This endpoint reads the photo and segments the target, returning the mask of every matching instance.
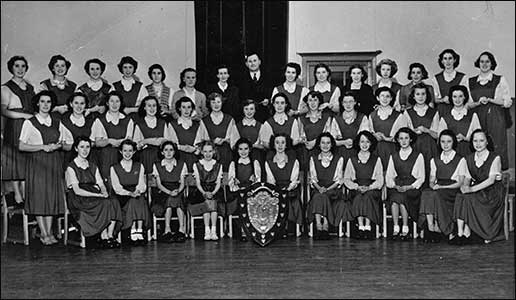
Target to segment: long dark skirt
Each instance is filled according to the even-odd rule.
[[[120,202],[122,213],[122,230],[124,230],[132,227],[133,222],[139,220],[143,220],[143,224],[144,228],[150,228],[151,224],[151,217],[147,201],[143,195],[137,197],[123,196],[117,195],[117,197]]]
[[[503,225],[504,201],[504,188],[501,182],[497,182],[481,191],[467,194],[457,194],[454,209],[454,220],[460,219],[464,221],[471,229],[474,232],[482,238],[486,240],[496,241],[504,238]]]
[[[424,223],[424,219],[419,217],[419,212],[421,196],[421,191],[418,189],[412,189],[402,193],[399,192],[395,189],[388,189],[388,193],[386,203],[386,205],[390,208],[394,202],[400,205],[404,205],[408,212],[409,217],[420,226]]]
[[[163,217],[165,213],[167,208],[181,208],[184,212],[185,206],[183,197],[183,193],[181,193],[177,196],[171,196],[166,194],[162,192],[157,188],[152,188],[151,192],[152,196],[151,211],[156,217]]]
[[[343,198],[342,190],[337,188],[322,194],[314,188],[311,194],[311,199],[308,204],[307,211],[307,222],[310,223],[314,222],[315,214],[321,215],[327,218],[329,223],[334,226],[339,225],[335,223],[335,212],[333,209],[334,203],[341,201]]]
[[[431,214],[437,222],[442,233],[448,235],[453,232],[455,223],[453,217],[453,213],[456,195],[461,192],[457,189],[437,189],[439,190],[424,189],[421,195],[420,215],[426,218],[426,214]]]
[[[217,212],[222,215],[226,214],[225,213],[225,206],[223,194],[221,187],[211,200],[205,199],[197,188],[192,188],[188,197],[188,210],[192,216],[197,216],[202,215],[209,212]]]
[[[287,200],[288,204],[288,221],[294,222],[297,224],[303,224],[303,212],[302,205],[300,197],[300,191],[299,187],[291,191],[284,191],[286,200]]]
[[[6,118],[4,130],[3,128],[4,139],[1,151],[1,180],[24,180],[26,175],[25,174],[28,157],[28,153],[19,151],[19,138],[24,119],[14,119]]]
[[[349,195],[350,199],[352,199],[352,209],[351,209],[353,217],[355,218],[360,216],[368,218],[372,223],[377,224],[382,224],[382,214],[380,209],[381,195],[381,190],[370,190],[364,193],[361,193],[355,190],[350,190]]]

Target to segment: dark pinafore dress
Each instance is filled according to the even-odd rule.
[[[59,106],[66,105],[69,97],[75,92],[77,85],[73,81],[66,79],[66,81],[64,89],[60,89],[56,86],[52,85],[50,79],[47,79],[39,83],[46,85],[47,89],[48,90],[54,92],[57,98],[57,102],[55,106]],[[52,116],[60,119],[62,117],[60,113],[56,112],[51,112]]]
[[[255,174],[254,162],[255,161],[251,159],[249,164],[245,165],[234,161],[235,167],[236,180],[237,178],[239,182],[240,191],[230,192],[229,195],[228,201],[226,204],[226,212],[227,216],[231,215],[235,215],[238,211],[238,198],[240,197],[240,193],[245,190],[252,185],[255,181],[251,181],[251,177]]]
[[[281,133],[288,135],[286,136],[291,136],[292,129],[294,122],[295,118],[289,116],[283,125],[278,124],[271,116],[266,122],[268,122],[272,129],[273,135]],[[303,151],[304,145],[300,143],[287,151],[287,155],[295,157],[300,157],[300,153]],[[275,153],[273,149],[275,145],[269,145],[270,149],[266,152],[266,159],[272,159]]]
[[[104,82],[99,90],[95,91],[92,89],[85,83],[79,87],[79,90],[85,94],[88,98],[88,108],[91,108],[95,106],[104,106],[107,99],[106,98],[109,93],[111,87],[108,83]],[[88,115],[94,120],[102,114],[95,112]]]
[[[322,93],[321,93],[323,97],[323,102],[319,104],[328,103],[329,103],[333,94],[335,91],[337,87],[336,85],[332,84],[330,84],[330,91],[326,91]],[[333,115],[333,112],[328,106],[324,111],[329,113]],[[314,89],[315,85],[309,88],[310,91],[314,91]]]
[[[474,193],[462,194],[460,193],[456,195],[454,210],[454,220],[461,219],[469,226],[471,230],[483,239],[493,241],[504,239],[504,233],[503,229],[504,221],[504,189],[501,179],[488,187]],[[471,185],[473,186],[482,182],[488,179],[491,166],[494,160],[498,154],[490,152],[487,159],[479,168],[475,166],[474,153],[465,158],[471,177]]]
[[[29,152],[26,166],[25,205],[25,210],[27,214],[38,215],[55,215],[64,214],[64,197],[65,193],[63,165],[63,153],[59,150],[51,152],[39,151]],[[60,121],[51,115],[51,126],[47,127],[46,125],[40,124],[36,117],[32,117],[29,121],[40,132],[44,145],[59,142],[60,133],[59,129]]]
[[[460,133],[464,136],[467,136],[468,131],[472,121],[473,113],[472,111],[468,111],[467,115],[463,116],[463,119],[457,120],[453,117],[451,113],[451,109],[444,112],[443,116],[441,116],[447,124],[447,128],[453,131],[456,135]],[[472,153],[469,141],[462,141],[458,142],[456,152],[460,155],[464,157]]]
[[[429,189],[424,189],[421,195],[421,201],[420,214],[424,216],[431,213],[437,221],[441,232],[447,235],[451,234],[454,229],[455,220],[453,218],[453,212],[456,195],[461,192],[459,188],[453,189],[442,189],[434,190],[427,188]],[[434,161],[436,168],[436,176],[437,184],[442,185],[448,185],[455,184],[457,181],[450,179],[456,170],[462,158],[457,152],[453,159],[446,164],[440,159],[440,155],[434,157]]]
[[[229,126],[232,118],[229,114],[223,114],[223,118],[220,124],[214,124],[212,119],[210,115],[203,118],[203,122],[207,130],[210,140],[213,141],[217,138],[225,138]],[[222,164],[223,168],[223,172],[227,172],[232,158],[232,151],[229,142],[225,142],[221,145],[215,145],[215,149],[217,153],[218,157],[218,161]]]
[[[315,187],[311,189],[311,198],[307,208],[307,222],[310,223],[314,222],[315,214],[321,215],[327,218],[329,223],[334,226],[337,225],[335,215],[339,215],[339,221],[346,212],[337,212],[333,210],[336,205],[340,210],[344,209],[344,205],[336,202],[344,202],[342,190],[338,187],[323,194],[321,194]],[[333,178],[338,164],[339,157],[335,154],[327,168],[323,166],[321,160],[318,159],[317,155],[312,155],[313,159],[318,178],[317,178],[319,186],[327,188],[334,184]],[[349,204],[347,208],[349,211]]]
[[[200,121],[192,120],[192,125],[190,128],[186,129],[181,125],[177,123],[177,120],[175,120],[170,123],[174,130],[177,136],[179,145],[188,145],[195,146],[194,144],[200,125]],[[198,160],[197,156],[193,153],[189,153],[179,150],[180,156],[185,162],[189,173],[193,173],[193,164]]]
[[[449,82],[444,79],[443,71],[435,75],[436,81],[437,81],[441,97],[449,96],[449,92],[450,88],[456,85],[460,85],[460,83],[465,75],[466,74],[456,71],[456,75],[454,79]],[[452,99],[449,99],[450,104],[444,103],[436,103],[436,107],[438,111],[440,116],[445,112],[452,109],[453,105]]]
[[[135,220],[143,220],[143,224],[144,228],[150,228],[151,220],[151,216],[149,210],[147,201],[143,192],[139,197],[135,197],[116,195],[122,211],[122,230],[130,228]],[[127,172],[119,162],[113,166],[115,172],[118,177],[120,183],[124,189],[131,192],[135,191],[139,181],[139,176],[140,170],[143,166],[140,163],[133,161],[130,172]]]
[[[283,84],[280,85],[275,88],[277,89],[279,93],[282,93],[286,95],[290,104],[291,109],[295,111],[297,111],[299,106],[299,103],[302,101],[301,96],[303,86],[296,84],[295,89],[293,93],[288,92],[284,87]]]
[[[354,140],[358,133],[364,116],[362,113],[358,113],[355,119],[352,123],[348,124],[344,120],[341,115],[334,118],[338,126],[341,133],[341,137],[340,140],[345,140],[350,139]],[[357,152],[353,147],[348,149],[343,145],[337,147],[337,154],[342,157],[343,157],[344,161],[345,166],[350,157],[354,156]]]
[[[106,179],[110,177],[110,167],[115,164],[119,162],[119,152],[118,148],[111,145],[107,145],[107,146],[100,148],[99,155],[98,159],[100,163],[100,169],[102,177]],[[107,138],[118,139],[126,138],[127,128],[129,124],[130,118],[126,117],[122,119],[121,117],[117,125],[107,121],[105,112],[99,119],[107,134]]]
[[[476,112],[480,122],[481,128],[487,131],[487,132],[492,138],[494,146],[495,152],[499,153],[503,171],[509,168],[508,162],[507,121],[506,117],[508,112],[503,106],[492,103],[486,103],[488,104],[478,106],[472,111]],[[478,75],[469,79],[469,85],[472,99],[477,103],[482,96],[490,98],[494,98],[496,88],[500,82],[501,76],[493,74],[493,78],[485,86],[477,82]]]
[[[254,145],[258,139],[260,130],[263,123],[256,121],[255,126],[244,126],[242,120],[238,122],[237,121],[236,126],[238,131],[241,138],[245,138],[249,140]],[[252,161],[257,160],[260,162],[260,165],[264,170],[265,152],[263,149],[258,149],[253,147],[249,155]]]
[[[288,203],[288,220],[297,224],[303,224],[303,212],[302,205],[299,195],[300,197],[299,184],[296,189],[287,192],[286,190],[290,184],[290,179],[293,169],[295,161],[294,157],[289,155],[288,157],[288,161],[283,168],[279,168],[277,164],[273,162],[273,157],[267,160],[267,162],[274,177],[276,182],[276,186],[280,189],[285,191],[286,195],[286,199]]]
[[[217,212],[222,215],[225,215],[225,206],[223,192],[223,187],[221,187],[211,200],[206,200],[197,188],[193,188],[189,191],[192,193],[188,196],[188,210],[192,216],[196,216],[211,212]],[[200,162],[196,162],[197,170],[198,168],[202,188],[206,191],[212,191],[216,188],[217,177],[222,166],[219,162],[216,162],[210,171],[206,171]]]
[[[118,81],[113,83],[113,85],[114,89],[122,95],[123,99],[124,106],[127,107],[131,108],[136,107],[137,99],[138,96],[143,84],[141,82],[137,81],[132,85],[130,90],[129,91],[125,91],[125,90],[121,82],[122,81]],[[136,113],[132,113],[128,115],[134,121],[139,118],[138,114]]]
[[[428,187],[429,176],[430,170],[430,160],[434,157],[438,156],[439,152],[436,139],[433,138],[429,133],[423,133],[418,135],[416,141],[413,146],[414,150],[423,154],[424,161],[425,167],[425,181],[422,187]],[[414,128],[421,126],[429,129],[431,127],[432,121],[434,117],[437,112],[434,108],[428,107],[425,115],[421,117],[417,113],[413,108],[409,108],[407,112],[412,122]]]
[[[387,119],[381,120],[378,114],[376,110],[371,113],[372,126],[376,132],[382,132],[386,137],[390,136],[393,126],[400,114],[400,113],[395,110],[394,109]],[[375,154],[380,157],[383,167],[384,173],[387,168],[390,155],[396,152],[396,146],[395,142],[388,142],[383,140],[378,142]]]
[[[387,198],[386,202],[388,210],[394,202],[400,205],[404,205],[408,212],[409,217],[415,222],[420,223],[418,219],[419,213],[421,193],[421,189],[411,189],[402,193],[393,188],[388,190]],[[396,185],[401,186],[410,185],[417,180],[411,174],[417,159],[419,152],[413,150],[406,160],[402,160],[398,151],[392,154],[393,162],[397,176],[394,180]]]
[[[299,119],[303,126],[307,141],[316,140],[318,136],[322,133],[327,122],[330,117],[330,113],[323,113],[321,118],[314,123],[310,119],[305,116],[307,115],[302,115]],[[318,145],[316,145],[309,151],[304,145],[300,144],[301,146],[297,153],[297,157],[300,164],[300,169],[303,170],[307,169],[309,166],[309,161],[310,157],[319,154],[320,150]]]
[[[152,203],[151,204],[151,211],[158,217],[162,217],[165,213],[166,209],[170,207],[173,208],[180,208],[184,210],[185,206],[182,192],[176,196],[168,195],[160,191],[156,188],[156,192],[153,191]],[[172,191],[180,187],[181,173],[185,162],[181,160],[177,160],[176,165],[170,172],[166,170],[166,166],[162,166],[160,161],[155,163],[156,168],[159,174],[159,177],[162,185],[169,190]]]
[[[5,126],[3,129],[4,138],[1,151],[1,180],[25,180],[25,171],[28,153],[19,151],[19,139],[24,120],[26,119],[13,119],[5,117]],[[12,93],[19,97],[22,107],[23,108],[9,109],[13,111],[30,114],[33,114],[32,97],[35,95],[33,86],[27,83],[26,82],[27,87],[26,90],[21,89],[18,84],[11,80],[3,84],[10,89]]]
[[[156,117],[156,125],[154,128],[150,128],[146,123],[144,118],[138,118],[135,122],[141,132],[144,139],[149,138],[157,138],[164,137],[165,130],[166,124],[165,120],[161,119],[160,117]],[[141,161],[145,169],[145,174],[151,174],[153,170],[153,164],[159,160],[158,156],[159,150],[159,146],[147,144],[139,153],[139,161]]]
[[[113,220],[120,222],[122,221],[122,214],[119,202],[115,198],[87,197],[76,195],[71,187],[67,191],[67,199],[68,207],[73,217],[78,223],[85,237],[90,237],[103,231],[110,223]],[[94,193],[100,193],[100,188],[96,182],[95,174],[97,170],[97,166],[91,162],[86,169],[79,168],[73,160],[69,166],[75,173],[81,189]]]
[[[368,218],[374,224],[382,224],[382,216],[380,202],[381,204],[381,191],[376,189],[374,190],[370,190],[364,193],[363,194],[356,190],[350,190],[348,196],[352,203],[352,209],[351,209],[353,218],[361,216]],[[361,186],[370,186],[374,181],[372,178],[374,173],[374,169],[378,159],[378,156],[371,154],[367,162],[363,163],[359,160],[357,155],[352,156],[350,159],[354,169],[356,178],[354,182]]]
[[[80,127],[75,124],[71,122],[70,118],[71,112],[67,112],[62,116],[61,122],[71,133],[74,141],[76,141],[78,137],[83,136],[90,138],[92,126],[94,119],[89,116],[85,117],[85,121],[84,126]],[[72,161],[77,155],[74,148],[69,151],[65,152],[64,157],[64,171]],[[98,156],[97,151],[92,151],[95,149],[92,147],[89,154],[88,161],[93,162],[96,166],[98,162]]]

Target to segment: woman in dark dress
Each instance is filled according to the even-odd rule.
[[[6,118],[5,126],[3,126],[3,141],[1,151],[2,158],[1,161],[1,177],[2,181],[10,181],[13,187],[15,202],[18,207],[23,207],[25,187],[25,169],[27,157],[26,153],[20,151],[18,147],[19,143],[19,137],[24,120],[29,119],[33,117],[33,108],[32,99],[35,94],[33,86],[24,79],[24,77],[29,68],[27,60],[22,56],[12,56],[7,63],[7,67],[13,77],[1,86],[1,115]]]
[[[98,154],[99,152],[98,158],[102,177],[106,180],[110,177],[110,167],[114,164],[118,162],[119,151],[118,148],[123,140],[128,139],[132,139],[134,126],[133,120],[132,120],[119,111],[123,109],[123,98],[117,91],[112,91],[108,94],[106,104],[107,108],[107,112],[94,121],[92,128],[90,139],[95,142],[95,146],[99,149]]]
[[[463,184],[460,188],[462,194],[457,194],[454,209],[454,217],[457,221],[458,229],[459,244],[468,244],[471,240],[471,234],[474,233],[484,240],[485,243],[501,240],[504,238],[503,226],[504,222],[504,187],[501,180],[501,160],[500,155],[493,151],[493,142],[483,129],[473,131],[471,142],[471,146],[476,151],[466,157],[465,179]]]
[[[408,102],[409,96],[412,90],[413,86],[419,83],[423,83],[427,85],[430,92],[428,96],[429,98],[429,106],[433,108],[435,103],[434,94],[434,90],[432,86],[427,84],[422,81],[428,78],[428,72],[424,66],[420,63],[416,62],[409,65],[409,72],[407,78],[412,81],[406,85],[402,86],[397,95],[394,106],[395,109],[400,112],[403,112],[411,106]]]
[[[51,115],[52,109],[57,101],[56,95],[50,91],[42,91],[33,97],[35,116],[24,121],[19,138],[19,150],[29,152],[26,166],[25,205],[25,212],[30,215],[35,215],[40,231],[40,241],[45,245],[58,243],[53,234],[52,224],[54,216],[64,214],[64,196],[65,192],[63,170],[63,154],[60,150],[63,146],[72,144],[72,137],[65,135],[63,126],[59,119]]]
[[[423,190],[421,197],[421,204],[419,213],[425,217],[427,226],[424,233],[424,242],[430,242],[435,243],[440,241],[441,233],[449,237],[451,243],[455,242],[453,211],[455,200],[455,196],[460,192],[459,189],[462,184],[464,179],[463,170],[465,166],[465,160],[455,150],[457,147],[457,140],[455,134],[450,130],[443,130],[439,136],[439,141],[441,154],[434,157],[430,160],[429,184],[429,188]]]
[[[338,113],[339,107],[339,101],[341,94],[340,88],[334,84],[330,84],[331,70],[327,65],[323,63],[318,63],[314,68],[314,74],[315,84],[308,89],[311,91],[315,91],[320,92],[323,96],[323,102],[320,107],[320,110],[326,110],[327,112],[331,112]]]
[[[105,104],[107,95],[111,89],[111,85],[107,83],[107,81],[101,77],[105,70],[106,64],[98,58],[87,60],[84,66],[84,71],[88,74],[89,78],[85,83],[78,88],[78,90],[85,94],[88,99],[87,107],[85,111],[84,115],[93,119],[94,120],[105,112],[106,108]]]
[[[67,187],[67,199],[68,207],[72,215],[80,226],[82,233],[85,237],[91,237],[100,233],[100,238],[97,245],[104,248],[118,248],[120,245],[114,237],[115,224],[122,221],[122,215],[119,202],[114,198],[110,197],[104,183],[97,166],[87,159],[91,149],[91,142],[87,136],[79,136],[74,141],[73,149],[75,150],[76,156],[68,165],[65,175]]]
[[[284,72],[285,82],[280,85],[276,86],[273,90],[271,99],[276,93],[284,93],[289,98],[289,102],[291,105],[291,109],[286,113],[290,116],[297,116],[305,114],[308,110],[306,103],[303,100],[307,94],[308,94],[309,90],[301,85],[297,84],[297,80],[301,73],[301,67],[298,63],[290,62],[285,65]],[[321,100],[320,102],[321,104],[325,101]]]
[[[52,74],[52,78],[46,79],[40,83],[40,90],[46,90],[51,91],[57,96],[57,102],[52,111],[54,116],[59,118],[68,111],[68,107],[67,102],[69,98],[75,91],[77,85],[72,81],[67,79],[66,76],[71,66],[71,62],[61,55],[55,55],[51,57],[48,67]]]
[[[372,87],[366,83],[368,77],[362,65],[356,65],[350,66],[350,73],[351,79],[348,84],[344,87],[344,92],[351,91],[354,95],[358,105],[358,111],[365,115],[369,115],[374,109],[374,107],[377,103],[375,100]]]
[[[358,223],[358,239],[372,239],[371,223],[378,225],[382,222],[381,206],[381,189],[384,183],[383,170],[381,160],[374,152],[377,144],[376,138],[369,131],[360,131],[352,143],[356,150],[355,154],[349,159],[345,165],[344,176],[344,183],[348,191],[348,198],[352,203],[351,209],[352,217],[357,219]]]
[[[123,140],[119,147],[122,159],[110,168],[110,180],[114,192],[120,204],[122,212],[122,220],[121,229],[126,230],[130,229],[130,240],[133,245],[142,245],[148,241],[144,238],[144,229],[150,228],[151,218],[147,200],[144,196],[147,189],[144,172],[144,168],[142,164],[133,160],[133,156],[136,151],[136,143],[130,140]]]
[[[407,127],[403,127],[395,135],[399,150],[394,153],[390,156],[388,166],[386,172],[385,179],[388,190],[386,205],[391,208],[393,222],[394,224],[392,239],[408,240],[409,235],[408,217],[410,216],[413,222],[420,223],[418,220],[419,215],[420,199],[421,193],[420,189],[425,179],[424,160],[422,154],[414,150],[413,146],[416,141],[417,137],[413,131]],[[400,210],[402,217],[402,229],[400,235],[399,220],[399,216]]]
[[[138,117],[137,114],[141,101],[144,97],[148,95],[147,91],[135,75],[139,63],[133,58],[129,56],[123,56],[117,66],[122,76],[121,80],[113,83],[113,88],[111,91],[116,90],[122,97],[124,107],[122,112],[133,120]]]
[[[316,140],[316,146],[320,150],[318,153],[311,155],[309,161],[310,183],[312,187],[310,200],[307,209],[307,221],[309,224],[315,221],[316,225],[316,230],[314,235],[314,239],[329,239],[329,223],[333,226],[339,225],[335,218],[338,214],[339,221],[347,222],[341,218],[347,213],[339,210],[345,209],[349,212],[349,206],[345,206],[338,202],[343,202],[343,192],[341,188],[342,180],[343,158],[335,154],[335,141],[329,132],[319,134]],[[334,211],[335,206],[339,211]]]
[[[242,107],[238,87],[233,84],[229,80],[231,73],[229,67],[225,65],[221,65],[217,67],[217,74],[218,82],[208,87],[208,95],[214,92],[222,95],[222,112],[231,116],[236,122],[242,119]]]
[[[380,80],[372,86],[373,94],[375,93],[377,89],[384,86],[390,88],[394,92],[395,96],[401,88],[401,84],[393,79],[394,75],[397,73],[398,69],[396,62],[392,60],[387,58],[388,59],[383,59],[377,64],[375,69],[377,74],[380,76]],[[394,106],[394,101],[389,105]]]

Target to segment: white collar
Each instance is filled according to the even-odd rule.
[[[314,111],[308,111],[304,116],[312,121],[312,118],[316,119],[316,121],[322,119],[322,111],[318,110]]]
[[[294,93],[296,88],[296,82],[294,82],[290,83],[286,81],[283,83],[283,87],[287,92],[292,93]]]
[[[317,157],[322,163],[326,163],[326,164],[330,162],[333,158],[333,155],[330,151],[330,155],[326,157],[322,155],[322,153],[323,152],[319,153]]]
[[[487,74],[489,75],[484,75],[481,73],[479,74],[477,78],[477,82],[484,83],[492,80],[493,76],[493,72],[491,71]]]
[[[331,84],[327,81],[323,82],[325,83],[317,82],[314,87],[314,91],[318,91],[322,93],[326,92],[326,91],[330,92],[331,90]]]
[[[383,87],[387,87],[391,88],[392,86],[392,80],[388,81],[390,82],[384,83],[381,81],[378,83],[378,88]]]
[[[78,118],[72,113],[69,118],[72,124],[76,125],[76,126],[80,127],[84,126],[85,122],[85,118],[84,115],[79,116]]]
[[[91,80],[91,77],[86,83],[89,88],[95,91],[97,91],[102,87],[103,83],[102,79],[100,79],[96,81]]]
[[[351,82],[350,89],[355,90],[359,90],[361,88],[362,84],[363,83],[357,83]]]
[[[108,111],[106,114],[106,121],[109,123],[113,123],[111,124],[117,125],[120,119],[124,119],[125,117],[125,115],[119,112],[117,113],[119,114],[112,114]]]
[[[278,124],[283,125],[288,119],[288,117],[286,113],[275,113],[273,117],[273,118]]]
[[[392,114],[393,110],[394,109],[390,106],[385,107],[381,106],[379,106],[378,110],[377,108],[377,113],[381,120],[385,120]]]
[[[358,115],[356,111],[354,110],[350,112],[344,111],[343,111],[341,115],[343,120],[344,120],[346,124],[350,124],[353,123]]]
[[[210,117],[212,121],[215,125],[219,125],[222,121],[224,117],[224,113],[221,111],[217,113],[213,111],[210,113]]]
[[[225,85],[221,84],[223,83],[219,81],[218,83],[217,81],[217,84],[221,91],[225,92],[226,88],[227,89],[229,85],[226,81]]]
[[[253,126],[253,128],[256,124],[256,119],[252,118],[254,119],[249,119],[244,117],[242,120],[242,125],[245,126]]]
[[[402,160],[406,160],[409,157],[413,150],[411,146],[410,146],[406,149],[400,148],[399,153],[400,157]]]
[[[192,119],[190,118],[186,118],[182,116],[179,116],[177,120],[178,125],[180,125],[185,129],[187,130],[188,129],[192,126]]]
[[[425,115],[429,107],[429,106],[425,104],[423,107],[420,107],[416,105],[413,106],[414,111],[418,114],[417,115],[421,117]]]
[[[487,150],[480,154],[479,156],[478,152],[475,152],[474,158],[475,164],[478,167],[482,166],[483,164],[487,159],[489,155],[489,150]]]
[[[65,77],[63,81],[59,81],[53,78],[50,79],[50,82],[52,86],[57,86],[57,87],[62,90],[66,87],[64,86],[68,86],[68,81],[66,77]]]
[[[456,151],[455,150],[451,150],[447,156],[444,151],[441,152],[440,159],[446,164],[447,164],[454,159],[455,155],[456,155]]]
[[[210,161],[208,161],[203,158],[199,160],[199,163],[203,166],[206,171],[211,171],[213,168],[216,162],[216,160],[212,158]]]
[[[456,120],[460,120],[465,116],[467,115],[468,111],[466,107],[466,106],[461,107],[463,108],[458,109],[455,107],[454,106],[451,110],[451,114],[454,118]]]
[[[443,76],[446,82],[450,82],[455,78],[457,73],[456,70],[454,70],[450,73],[447,73],[447,72],[443,70]]]
[[[89,163],[87,159],[84,159],[77,157],[73,160],[78,167],[85,170],[89,167]]]
[[[122,84],[131,84],[131,85],[135,83],[135,81],[134,77],[129,78],[131,79],[126,79],[123,75],[121,79]]]
[[[45,117],[44,118],[41,114],[37,113],[36,116],[36,118],[40,124],[44,125],[50,128],[52,119],[51,120],[50,114]]]
[[[161,166],[165,166],[165,168],[169,173],[177,164],[177,162],[175,158],[173,158],[171,162],[167,162],[167,160],[166,159],[162,159],[161,164]]]
[[[145,116],[144,119],[146,123],[149,128],[154,129],[156,127],[157,123],[157,118],[155,115],[154,117],[150,116]]]
[[[275,154],[273,158],[273,162],[277,164],[279,168],[280,165],[286,165],[288,162],[288,155],[284,152],[282,156],[284,158],[282,159],[277,155],[279,154]]]
[[[251,163],[251,160],[249,156],[246,158],[239,158],[237,162],[238,164],[247,165]]]
[[[251,79],[253,79],[254,75],[255,73],[256,75],[257,80],[259,80],[261,76],[261,72],[262,71],[258,70],[254,72],[252,71],[249,72]]]

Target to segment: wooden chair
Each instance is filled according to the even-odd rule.
[[[25,245],[29,245],[30,236],[29,235],[29,226],[37,226],[36,220],[30,221],[28,216],[23,208],[16,209],[12,206],[7,206],[6,198],[4,193],[2,192],[1,196],[2,206],[3,222],[3,226],[2,243],[6,243],[7,241],[15,243],[22,243]],[[9,221],[15,213],[16,214],[22,215],[23,229],[23,240],[8,237],[8,233]]]
[[[388,218],[392,219],[392,215],[387,215],[387,208],[385,202],[387,198],[387,188],[385,184],[382,188],[382,193],[383,213],[383,237],[387,239],[387,220]],[[413,221],[413,239],[416,239],[418,236],[417,226],[417,222]],[[423,237],[423,231],[422,229],[420,236]],[[399,217],[400,219],[401,217],[401,213]]]
[[[203,216],[191,216],[189,212],[188,211],[187,216],[187,219],[191,220],[190,221],[190,235],[189,233],[190,238],[194,239],[195,237],[194,222],[196,220],[203,220]],[[187,194],[188,196],[191,188],[196,188],[195,179],[194,180],[193,174],[188,174],[185,180],[185,189],[187,189]],[[224,221],[222,216],[218,215],[219,225],[219,239],[223,237],[224,235],[223,224],[224,226]],[[224,191],[225,191],[225,186],[227,186],[228,179],[228,175],[227,173],[223,173],[222,182],[222,187]],[[224,198],[225,196],[225,192],[224,193]]]
[[[81,247],[82,248],[86,248],[86,240],[80,228],[75,228],[77,227],[70,228],[69,225],[69,220],[70,212],[67,206],[67,201],[69,193],[73,192],[74,191],[69,191],[65,193],[65,210],[64,217],[59,217],[58,220],[58,230],[59,234],[63,234],[64,235],[63,240],[64,245],[68,245],[69,244]],[[69,235],[69,230],[78,230],[80,234],[80,241],[78,242],[73,240],[69,240],[68,234]],[[63,221],[64,225],[64,230],[61,225],[61,221]]]
[[[502,181],[504,188],[504,216],[503,214],[504,220],[504,231],[505,239],[508,240],[509,238],[510,226],[510,222],[511,216],[510,218],[509,214],[512,214],[512,200],[510,205],[509,200],[509,194],[510,178],[510,174],[508,173],[503,173],[502,177]]]

